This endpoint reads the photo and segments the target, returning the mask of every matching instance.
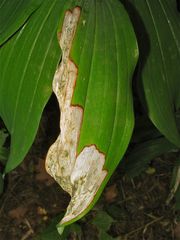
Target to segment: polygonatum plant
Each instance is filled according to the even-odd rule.
[[[130,0],[104,0],[47,0],[43,1],[25,0],[0,0],[0,111],[0,115],[11,136],[10,150],[4,165],[4,175],[11,171],[21,163],[32,144],[35,137],[43,110],[52,92],[56,95],[61,113],[60,120],[60,134],[47,153],[46,164],[47,172],[72,196],[65,215],[60,224],[60,230],[65,226],[79,219],[89,211],[97,201],[105,186],[124,154],[129,144],[134,126],[134,116],[132,92],[132,80],[140,49],[139,64],[134,78],[137,82],[141,101],[145,107],[148,116],[154,124],[168,140],[178,148],[180,143],[179,133],[176,122],[176,113],[178,112],[180,95],[178,90],[179,84],[178,72],[180,47],[180,36],[177,30],[179,26],[179,14],[176,9],[175,0],[171,0],[172,4],[169,4],[168,0],[145,0],[140,1]]]
[[[132,101],[131,82],[138,55],[137,45],[135,35],[128,16],[121,4],[117,1],[107,1],[83,1],[79,6],[65,12],[65,16],[60,27],[59,41],[62,52],[62,60],[56,72],[53,82],[53,89],[57,97],[61,111],[61,115],[60,124],[61,132],[55,143],[51,147],[48,153],[46,161],[46,169],[56,180],[62,187],[66,191],[72,196],[65,216],[61,222],[61,224],[65,225],[78,219],[90,209],[97,200],[105,185],[125,152],[131,136],[134,122]]]
[[[46,0],[30,15],[28,21],[24,21],[21,10],[23,7],[19,4],[18,24],[21,18],[21,27],[18,32],[19,25],[14,25],[14,33],[8,37],[8,41],[3,43],[0,53],[2,76],[0,84],[1,93],[0,98],[0,114],[11,136],[11,150],[5,168],[6,174],[20,163],[30,147],[35,136],[42,111],[52,91],[51,84],[53,79],[53,90],[56,94],[61,112],[60,126],[61,132],[56,141],[49,150],[46,161],[46,169],[62,187],[66,191],[71,195],[71,201],[61,224],[66,225],[80,218],[92,207],[99,197],[103,189],[122,157],[129,143],[133,128],[134,121],[131,82],[138,56],[138,49],[134,31],[127,13],[121,3],[116,0],[90,0],[74,1]],[[7,29],[11,28],[12,33],[12,26],[7,24]],[[9,2],[4,1],[4,8]]]

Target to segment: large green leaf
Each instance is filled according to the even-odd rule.
[[[58,98],[61,110],[61,134],[57,139],[50,149],[47,156],[46,166],[47,170],[55,179],[71,196],[71,201],[69,205],[65,216],[61,222],[62,226],[72,223],[87,213],[94,205],[102,192],[104,187],[124,154],[130,140],[134,123],[131,83],[132,77],[138,56],[138,50],[135,35],[129,18],[123,6],[116,0],[88,0],[84,1],[74,1],[71,7],[71,12],[67,12],[65,19],[69,18],[66,24],[60,27],[61,37],[60,43],[63,50],[61,65],[53,84],[55,92]],[[72,23],[78,14],[80,10],[80,16],[78,23],[77,29],[72,31]],[[75,35],[73,42],[69,44],[69,36],[75,31]],[[66,58],[71,47],[69,59]],[[78,5],[82,8],[73,8]]]
[[[155,125],[171,142],[180,147],[180,136],[176,124],[175,113],[180,107],[180,82],[179,80],[180,76],[179,72],[180,60],[180,15],[176,8],[175,0],[129,0],[127,5],[127,1],[124,1],[132,17],[132,21],[136,30],[139,43],[140,53],[140,65],[139,78],[141,78],[141,97],[143,94],[142,103],[146,106],[149,117]]]
[[[1,71],[0,88],[0,114],[11,135],[11,140],[10,155],[6,167],[5,172],[8,172],[17,166],[23,159],[30,147],[34,139],[43,109],[52,91],[51,84],[53,77],[55,71],[60,58],[60,50],[57,39],[57,29],[61,15],[63,11],[65,1],[53,0],[46,0],[37,11],[33,14],[25,25],[5,44],[0,48],[0,67]]]
[[[65,161],[66,169],[61,158],[63,153],[67,157],[67,151],[54,152],[54,159],[50,158],[50,163],[48,167],[52,172],[62,170],[66,172],[70,169],[69,176],[59,176],[59,172],[55,172],[55,179],[71,194],[72,198],[66,216],[65,225],[77,220],[92,208],[123,155],[128,145],[132,132],[134,122],[132,98],[131,81],[138,55],[138,50],[135,35],[129,18],[124,8],[118,1],[110,0],[93,0],[70,1],[46,0],[36,12],[29,18],[27,22],[0,50],[0,67],[2,71],[2,77],[0,83],[0,114],[11,135],[11,142],[10,155],[6,167],[6,172],[10,171],[21,162],[31,145],[36,133],[43,108],[51,93],[51,83],[60,55],[59,47],[56,40],[56,29],[60,18],[60,37],[66,32],[67,37],[63,43],[69,47],[69,36],[74,19],[69,17],[64,31],[62,29],[64,10],[72,9],[80,13],[77,30],[69,58],[68,64],[73,63],[78,70],[78,75],[73,95],[71,104],[72,108],[81,109],[83,113],[82,125],[80,129],[75,161]],[[77,159],[86,149],[90,155],[83,161]],[[71,123],[71,115],[60,130],[63,139],[63,131],[66,131],[66,124]],[[68,134],[73,141],[75,124]],[[64,88],[57,83],[56,89],[63,88],[57,93],[62,96]],[[72,218],[66,219],[73,205]],[[69,146],[72,142],[66,142],[63,147]],[[64,96],[69,96],[68,86]],[[71,11],[67,11],[66,16],[71,15]],[[64,55],[60,65],[64,64]],[[72,177],[76,177],[76,173],[78,178],[73,181]],[[68,74],[73,74],[70,68]],[[63,106],[60,106],[62,111],[63,120]],[[62,49],[63,53],[69,49]],[[72,148],[76,147],[77,141]]]
[[[13,34],[22,26],[30,15],[38,8],[42,1],[43,0],[0,0],[0,45],[1,45]]]
[[[104,211],[98,211],[98,212],[95,217],[92,221],[93,224],[95,224],[97,228],[104,231],[108,231],[109,230],[111,225],[114,221],[114,220],[109,214]]]

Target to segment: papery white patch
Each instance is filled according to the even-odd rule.
[[[60,126],[61,132],[56,141],[49,149],[46,160],[46,170],[61,186],[61,187],[71,195],[71,200],[65,216],[61,222],[62,224],[75,218],[87,208],[91,202],[104,179],[107,174],[107,171],[103,170],[105,160],[105,156],[97,149],[95,145],[86,146],[77,157],[77,146],[83,118],[83,109],[79,106],[72,106],[71,103],[78,71],[76,66],[69,58],[72,43],[80,15],[80,8],[76,7],[71,11],[66,12],[60,37],[60,44],[62,51],[62,60],[60,65],[55,74],[53,82],[53,88],[58,100],[61,112]]]

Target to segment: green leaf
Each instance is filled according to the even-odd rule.
[[[99,239],[108,240],[110,240],[115,239],[113,238],[108,234],[107,233],[107,232],[110,228],[111,225],[114,221],[114,219],[108,214],[104,211],[98,211],[94,219],[92,220],[92,224],[93,224],[97,227],[99,234],[98,233]]]
[[[41,6],[29,19],[22,29],[15,34],[8,42],[1,47],[0,52],[0,67],[1,71],[0,88],[0,114],[7,128],[11,135],[10,155],[5,170],[6,173],[10,171],[18,165],[23,159],[31,146],[36,134],[43,109],[53,91],[51,85],[56,68],[60,58],[60,50],[57,39],[57,28],[63,12],[65,1],[53,0],[45,0]]]
[[[118,1],[110,0],[96,1],[87,1],[86,7],[82,13],[72,48],[71,56],[79,70],[74,93],[72,100],[72,104],[82,106],[84,110],[84,115],[78,147],[78,154],[86,146],[95,143],[100,150],[104,153],[108,153],[105,166],[108,170],[113,169],[119,162],[129,142],[132,131],[134,119],[132,105],[132,101],[131,82],[138,55],[138,50],[134,33],[130,20],[124,8]],[[117,153],[117,142],[120,147]],[[116,159],[117,156],[118,160],[113,161],[110,159]],[[90,13],[86,13],[90,9]]]
[[[2,45],[9,38],[25,23],[28,18],[40,5],[42,1],[43,0],[0,0],[0,45]]]
[[[180,107],[179,75],[180,57],[180,15],[176,8],[175,0],[129,0],[130,3],[126,5],[132,18],[132,20],[138,38],[138,42],[140,50],[140,63],[138,84],[139,82],[141,86],[140,93],[143,105],[145,105],[149,116],[154,125],[173,143],[180,148],[180,135],[176,124],[175,113]]]
[[[114,240],[115,238],[112,237],[104,231],[101,230],[99,234],[99,239],[103,239],[103,240]],[[117,238],[116,238],[117,239]]]
[[[58,216],[54,218],[46,229],[41,232],[38,236],[33,239],[36,240],[67,240],[70,234],[72,233],[76,233],[78,237],[77,240],[82,238],[81,237],[82,232],[80,226],[77,224],[73,224],[68,227],[66,227],[62,235],[60,236],[57,230],[56,226],[58,222],[60,217],[62,217],[63,216]]]
[[[138,175],[147,168],[147,166],[152,159],[161,155],[162,154],[167,153],[174,150],[177,150],[177,147],[166,139],[162,137],[156,139],[150,140],[140,144],[137,144],[126,158],[125,161],[125,169],[128,175],[132,177],[134,177]]]
[[[123,221],[127,221],[128,212],[127,211],[125,208],[117,204],[115,204],[117,205],[113,204],[109,206],[107,206],[106,210],[107,212],[113,219]]]
[[[94,224],[100,229],[106,231],[108,231],[111,225],[114,221],[112,217],[104,211],[99,211],[95,217],[92,222]]]
[[[71,195],[71,201],[69,205],[65,216],[60,223],[64,226],[69,224],[79,219],[83,216],[91,209],[98,199],[110,177],[127,149],[132,133],[134,121],[131,82],[138,56],[138,48],[133,28],[127,13],[122,5],[116,0],[89,0],[85,1],[74,1],[71,7],[71,11],[67,12],[65,19],[68,22],[60,28],[62,40],[60,42],[63,51],[61,65],[53,82],[54,90],[58,99],[61,110],[61,123],[60,121],[61,134],[49,150],[46,161],[46,169],[62,187],[66,191]],[[77,22],[77,29],[73,30],[72,22]],[[70,37],[75,31],[75,35],[72,42],[68,39],[72,37]],[[78,20],[76,18],[80,11],[80,16]],[[79,5],[81,8],[74,8]],[[71,49],[70,54],[67,50]]]
[[[35,240],[61,240],[63,239],[59,234],[56,228],[56,224],[58,223],[58,220],[60,216],[58,216],[54,218],[51,221],[51,222],[45,230],[42,230],[42,231],[38,236],[33,239]]]

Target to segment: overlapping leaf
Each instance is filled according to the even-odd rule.
[[[86,146],[93,144],[105,155],[105,165],[103,166],[107,171],[107,176],[103,182],[90,205],[74,219],[72,221],[76,220],[86,213],[94,205],[101,193],[104,187],[123,155],[129,143],[132,132],[134,122],[132,98],[131,82],[138,55],[137,45],[135,35],[127,13],[119,2],[114,0],[92,1],[69,1],[65,7],[65,1],[53,0],[55,1],[45,0],[41,6],[30,18],[27,22],[0,50],[0,67],[2,70],[2,77],[0,83],[0,114],[11,135],[11,144],[10,155],[6,167],[6,172],[10,171],[20,163],[24,157],[32,143],[36,133],[43,108],[49,97],[51,92],[51,84],[56,67],[60,57],[59,47],[57,43],[56,32],[59,19],[63,19],[65,9],[72,7],[80,6],[82,10],[78,26],[71,53],[71,57],[78,69],[78,76],[72,102],[75,105],[81,106],[84,112],[78,148],[78,153]]]
[[[11,143],[10,154],[5,171],[8,172],[18,165],[23,159],[30,147],[34,139],[38,126],[43,109],[52,91],[51,86],[53,76],[60,58],[60,50],[57,39],[57,28],[63,9],[65,1],[53,0],[46,0],[36,12],[31,17],[28,21],[0,50],[0,67],[1,71],[0,88],[0,114],[11,135]]]
[[[176,125],[175,114],[178,110],[180,106],[180,76],[179,72],[180,60],[180,16],[176,8],[175,0],[170,1],[168,0],[130,0],[127,6],[132,17],[132,21],[133,21],[139,42],[140,52],[140,70],[139,75],[142,79],[141,94],[141,98],[143,94],[142,103],[146,106],[149,117],[158,129],[173,143],[180,147],[180,136]]]
[[[0,3],[0,45],[1,45],[13,34],[22,26],[27,19],[40,5],[42,1],[43,0],[1,0]]]

